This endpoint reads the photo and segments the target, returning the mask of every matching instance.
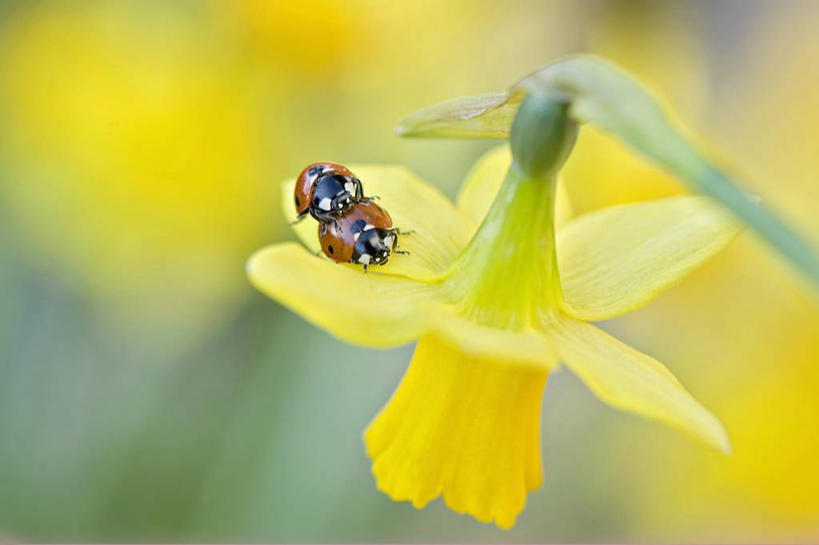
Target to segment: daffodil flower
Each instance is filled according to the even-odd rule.
[[[386,265],[365,275],[359,265],[337,264],[320,256],[315,223],[303,222],[294,228],[304,246],[289,241],[262,249],[249,259],[248,275],[258,289],[343,341],[380,349],[419,340],[412,361],[396,393],[366,430],[364,438],[378,487],[395,500],[409,500],[419,509],[439,495],[454,510],[509,529],[524,506],[527,494],[542,483],[539,427],[541,399],[548,374],[565,364],[601,399],[615,407],[670,424],[725,452],[730,449],[726,433],[718,419],[694,399],[666,367],[587,322],[609,319],[642,307],[728,244],[741,229],[732,216],[703,196],[687,196],[613,207],[564,222],[566,206],[556,176],[574,142],[577,126],[566,116],[566,105],[530,97],[522,102],[511,133],[511,145],[489,152],[473,169],[454,204],[401,166],[350,165],[369,194],[379,195],[397,226],[415,233],[401,236],[400,245],[412,255],[394,255]],[[296,216],[290,201],[293,179],[282,187],[287,218]]]

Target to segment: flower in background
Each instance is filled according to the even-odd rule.
[[[668,346],[667,352],[696,373],[704,353],[721,353],[719,370],[698,385],[698,391],[708,392],[731,434],[734,456],[723,459],[670,450],[671,458],[640,466],[647,475],[639,495],[645,521],[654,528],[701,528],[687,532],[691,539],[794,541],[814,539],[819,508],[819,466],[815,462],[819,449],[817,389],[819,385],[819,301],[813,288],[769,254],[757,238],[748,235],[643,316],[620,325],[651,336],[656,346]],[[812,38],[819,5],[766,10],[763,26],[752,25],[744,39],[748,46],[740,66],[733,58],[714,67],[708,125],[723,149],[748,175],[749,191],[760,194],[810,238],[815,248],[819,241],[819,219],[816,214],[819,157],[811,143],[819,140],[819,102],[813,90],[819,82],[818,66],[819,44]],[[671,505],[658,506],[658,499],[667,497],[666,490],[677,490]],[[613,165],[605,157],[598,164],[601,175]],[[698,338],[697,346],[679,341],[686,338]],[[672,330],[659,324],[671,321],[678,325]],[[684,468],[677,472],[667,472],[668,465]],[[703,315],[701,308],[705,304],[714,310]],[[688,540],[685,534],[672,539]]]
[[[574,142],[576,127],[566,116],[566,106],[528,98],[518,113],[520,139],[512,128],[513,161],[505,149],[485,156],[466,181],[456,206],[401,167],[353,166],[369,194],[379,194],[397,226],[416,231],[400,241],[413,256],[393,259],[377,274],[365,275],[354,266],[339,266],[310,252],[318,249],[314,224],[299,225],[297,231],[307,249],[289,242],[262,249],[247,262],[250,280],[262,291],[343,340],[370,347],[390,347],[419,339],[411,365],[393,398],[366,430],[365,439],[379,487],[395,500],[410,500],[419,509],[441,494],[449,507],[509,529],[524,506],[527,492],[542,484],[539,431],[540,403],[547,376],[562,362],[580,377],[595,394],[613,406],[663,421],[689,432],[725,452],[730,448],[722,424],[690,395],[661,363],[623,344],[585,321],[611,318],[643,306],[725,246],[739,232],[739,225],[725,212],[703,197],[679,197],[606,209],[571,221],[555,234],[556,176]],[[295,217],[287,204],[285,215]],[[292,180],[283,189],[292,191]]]
[[[197,325],[222,318],[244,288],[231,275],[269,227],[263,169],[267,160],[258,113],[260,103],[247,67],[225,37],[211,31],[203,14],[180,6],[97,3],[80,6],[46,3],[10,14],[0,35],[0,105],[4,118],[0,141],[6,184],[1,188],[8,220],[20,230],[22,247],[60,273],[61,281],[87,292],[104,309],[157,330],[143,335],[153,340],[165,336],[167,323],[174,323],[173,343],[177,343]]]

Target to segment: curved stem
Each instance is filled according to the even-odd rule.
[[[575,55],[543,67],[514,85],[509,92],[461,98],[427,108],[403,120],[399,125],[399,134],[404,136],[466,138],[497,138],[506,136],[522,97],[541,96],[570,102],[570,114],[575,121],[593,123],[685,183],[689,189],[709,196],[733,212],[810,279],[819,288],[819,252],[810,240],[794,229],[774,211],[757,203],[712,163],[680,126],[663,109],[656,98],[623,70],[600,58],[590,55]]]

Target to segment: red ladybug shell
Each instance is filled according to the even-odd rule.
[[[338,262],[349,262],[352,258],[356,242],[355,234],[359,230],[354,228],[355,223],[361,219],[367,224],[377,228],[388,229],[392,228],[392,221],[388,213],[376,204],[371,202],[358,202],[348,213],[337,220],[340,233],[334,222],[329,222],[319,225],[318,232],[319,238],[324,254],[331,259]]]
[[[311,201],[313,188],[317,179],[322,175],[329,173],[342,175],[353,179],[355,176],[351,171],[342,165],[328,162],[320,162],[308,165],[300,174],[295,183],[294,198],[297,214],[301,215],[307,212]]]

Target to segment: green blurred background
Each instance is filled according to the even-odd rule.
[[[315,160],[405,163],[452,197],[470,165],[492,143],[399,140],[391,129],[404,114],[447,98],[502,89],[533,69],[569,52],[587,51],[609,56],[654,88],[698,132],[706,136],[729,168],[816,242],[819,204],[819,5],[815,2],[448,1],[378,2],[361,0],[36,2],[0,1],[0,541],[545,541],[819,541],[819,320],[815,299],[807,285],[750,234],[646,309],[605,324],[618,337],[667,363],[689,389],[724,421],[735,453],[724,457],[665,427],[608,409],[567,372],[558,373],[545,388],[542,435],[546,485],[532,495],[516,527],[508,533],[449,511],[438,500],[422,512],[377,492],[361,442],[362,430],[395,388],[411,356],[412,346],[379,352],[344,345],[251,289],[244,275],[244,260],[257,247],[291,237],[279,214],[277,183]],[[591,128],[585,128],[564,177],[577,212],[683,192],[678,185]]]

